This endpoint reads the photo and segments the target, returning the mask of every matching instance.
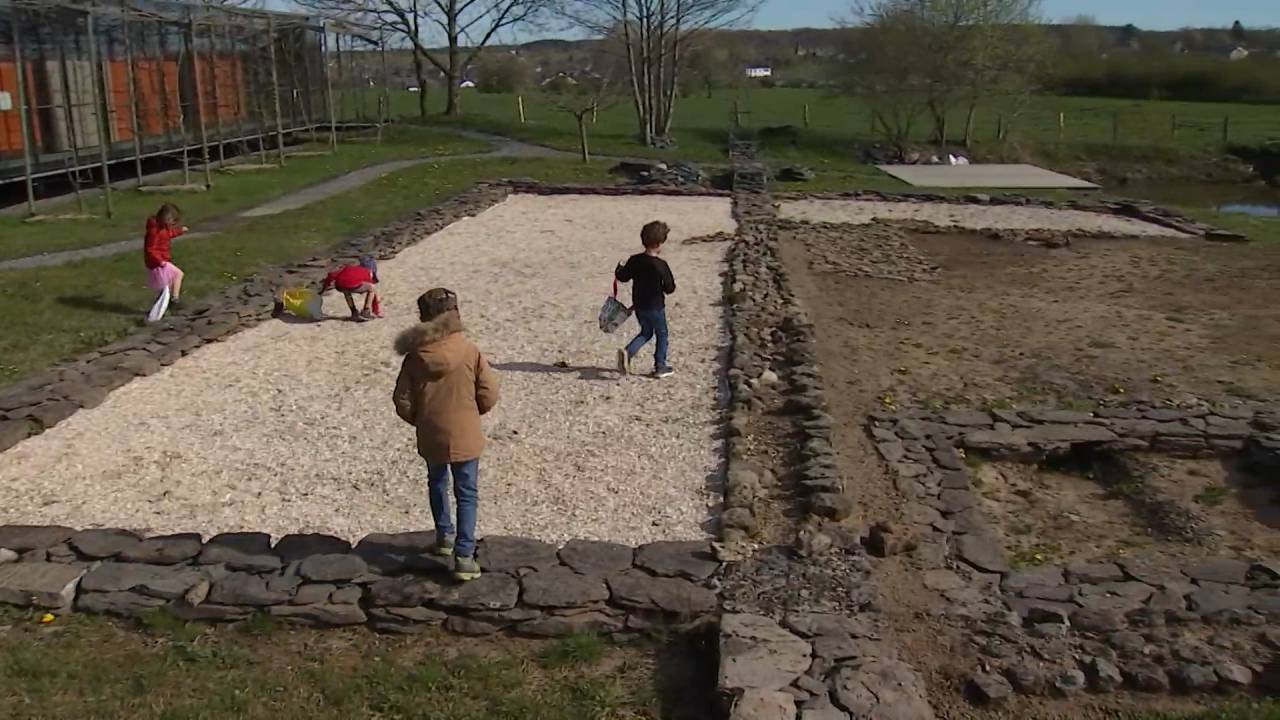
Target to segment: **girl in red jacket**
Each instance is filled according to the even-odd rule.
[[[171,262],[171,241],[189,230],[186,226],[180,226],[180,213],[177,206],[165,202],[153,217],[148,218],[144,243],[144,259],[147,270],[147,287],[159,293],[147,320],[157,321],[162,317],[169,303],[179,301],[184,272]]]

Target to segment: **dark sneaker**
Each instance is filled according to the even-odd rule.
[[[454,540],[450,537],[445,537],[444,539],[436,541],[429,547],[428,551],[431,555],[444,558],[451,557],[454,553]]]
[[[675,374],[675,370],[669,366],[655,369],[654,377],[660,379],[671,377]]]
[[[365,310],[360,313],[360,317],[365,320],[371,320],[375,319],[375,315],[369,310]]]
[[[629,356],[626,349],[619,349],[617,352],[617,367],[619,372],[624,375],[629,375],[631,372],[631,365]]]
[[[454,578],[459,581],[465,582],[477,579],[481,576],[481,569],[474,557],[466,556],[455,556],[454,560],[455,564],[453,574]]]

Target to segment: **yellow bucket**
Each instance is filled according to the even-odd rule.
[[[311,289],[305,288],[291,288],[282,292],[282,303],[285,311],[302,318],[317,319],[321,318],[323,314],[323,299]]]

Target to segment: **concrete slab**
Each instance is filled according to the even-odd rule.
[[[1057,189],[1099,189],[1098,185],[1076,178],[1027,164],[977,164],[966,166],[931,165],[877,165],[878,169],[913,186],[945,188]]]

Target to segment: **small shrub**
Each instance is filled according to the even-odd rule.
[[[559,640],[541,654],[541,660],[544,667],[551,668],[591,664],[601,660],[606,650],[606,644],[597,634],[574,634]]]
[[[1209,507],[1216,507],[1222,505],[1231,492],[1227,487],[1218,485],[1208,485],[1193,497],[1193,501],[1201,505]]]

